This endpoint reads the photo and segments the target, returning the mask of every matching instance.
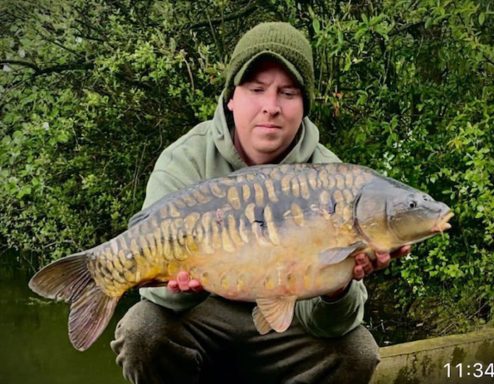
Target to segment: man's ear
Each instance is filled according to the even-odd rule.
[[[228,101],[227,105],[228,109],[232,112],[233,112],[234,105],[233,98],[232,98]]]

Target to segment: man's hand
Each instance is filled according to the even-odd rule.
[[[353,273],[353,278],[356,280],[360,280],[367,276],[376,270],[380,270],[388,267],[392,259],[396,259],[404,256],[410,253],[412,247],[408,245],[409,246],[404,246],[392,253],[376,253],[376,257],[373,261],[366,254],[362,253],[355,256],[355,265]]]
[[[392,259],[396,259],[404,256],[410,253],[412,247],[408,245],[409,246],[404,246],[392,253],[376,253],[375,259],[371,260],[367,254],[363,253],[357,254],[355,257],[355,265],[353,271],[353,279],[360,280],[369,275],[374,271],[383,269],[389,266]],[[350,283],[346,287],[339,290],[330,295],[322,296],[328,301],[335,301],[343,297],[347,293]]]
[[[190,279],[188,272],[182,271],[177,274],[176,280],[170,280],[167,285],[167,287],[170,291],[175,293],[186,292],[200,292],[204,291],[204,289],[199,281],[195,279]]]

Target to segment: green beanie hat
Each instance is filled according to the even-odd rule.
[[[245,74],[262,58],[269,57],[281,63],[297,81],[302,90],[304,102],[304,115],[308,115],[314,95],[314,75],[312,51],[310,44],[302,32],[285,22],[268,22],[259,24],[244,34],[238,42],[233,52],[226,74],[226,80],[224,92],[224,99],[227,103],[233,95],[235,86],[241,84]]]

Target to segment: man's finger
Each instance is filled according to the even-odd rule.
[[[180,291],[178,286],[178,282],[175,280],[170,280],[167,285],[167,289],[174,293],[178,293]]]
[[[374,271],[374,267],[371,262],[367,259],[367,262],[363,264],[362,265],[364,271],[366,276],[373,272]]]
[[[189,274],[186,272],[182,271],[177,274],[177,278],[179,289],[182,291],[187,291],[190,289],[189,285],[190,281]]]
[[[389,253],[377,253],[376,251],[376,268],[377,270],[385,268],[389,265],[391,258],[391,257]]]
[[[362,265],[356,265],[354,268],[354,272],[353,276],[355,280],[361,280],[365,277],[365,273],[362,267]]]
[[[355,259],[356,265],[361,265],[365,264],[368,259],[367,255],[363,254],[365,253],[360,253],[355,256]]]
[[[364,253],[360,253],[355,256],[355,265],[356,267],[360,267],[354,270],[354,278],[358,279],[359,280],[364,277],[373,272],[374,268],[368,256]]]
[[[189,288],[194,292],[200,292],[204,290],[204,289],[199,281],[195,279],[191,279],[189,283]]]
[[[411,251],[411,245],[406,245],[391,253],[391,258],[399,258],[408,255]]]

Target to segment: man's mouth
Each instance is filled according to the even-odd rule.
[[[265,128],[277,129],[280,129],[281,127],[281,126],[276,124],[270,123],[260,123],[255,125],[258,127]]]

